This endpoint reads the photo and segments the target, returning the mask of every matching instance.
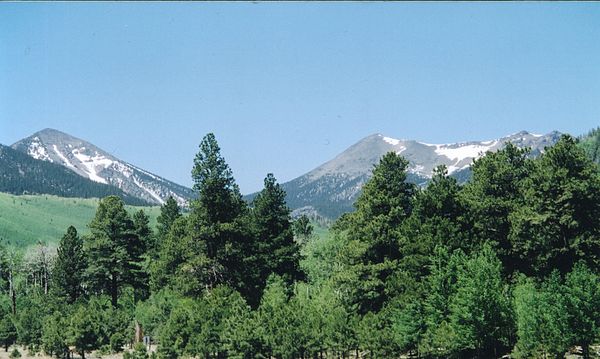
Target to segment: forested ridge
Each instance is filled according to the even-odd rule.
[[[589,157],[590,150],[568,134],[537,158],[510,144],[473,162],[471,180],[462,186],[440,165],[425,189],[407,182],[408,161],[393,151],[382,157],[355,204],[355,210],[336,221],[327,237],[316,237],[306,216],[292,221],[283,190],[271,173],[265,177],[263,190],[249,203],[245,202],[213,134],[206,135],[193,162],[192,176],[197,198],[191,201],[189,213],[184,214],[172,198],[162,205],[157,227],[152,229],[143,210],[129,215],[121,198],[112,195],[100,201],[94,218],[89,224],[89,234],[81,235],[75,227],[67,227],[54,257],[43,244],[28,256],[4,246],[0,254],[0,344],[7,349],[15,343],[58,357],[66,357],[71,347],[81,358],[93,351],[103,354],[127,350],[123,357],[284,358],[397,358],[403,356],[433,358],[491,358],[509,354],[515,358],[559,357],[579,346],[583,357],[591,357],[600,333],[600,176],[598,165]],[[137,328],[152,338],[154,349],[149,354],[141,343],[129,350]]]
[[[33,158],[26,154],[9,147],[0,144],[0,167],[2,171],[0,175],[0,192],[4,192],[18,195],[27,194],[49,194],[64,197],[93,198],[99,198],[110,195],[118,195],[129,205],[149,205],[147,201],[127,194],[118,188],[107,184],[99,183],[83,177],[60,165]]]

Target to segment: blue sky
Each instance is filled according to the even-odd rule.
[[[272,171],[282,183],[307,172],[371,133],[435,143],[497,138],[524,129],[538,134],[555,130],[580,134],[600,124],[600,3],[366,3],[0,3],[0,143],[9,144],[49,126],[85,139],[129,162],[185,185],[191,185],[190,170],[200,140],[208,132],[214,132],[244,194],[261,188],[265,174]]]

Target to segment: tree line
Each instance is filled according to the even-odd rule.
[[[162,206],[156,230],[151,228],[144,211],[128,214],[120,197],[110,196],[101,200],[87,235],[80,236],[74,227],[68,228],[53,259],[42,245],[31,259],[5,249],[0,257],[1,299],[0,343],[7,348],[15,342],[62,358],[68,355],[70,347],[82,356],[95,349],[103,353],[120,352],[132,342],[136,328],[152,338],[158,349],[150,354],[140,345],[128,357],[281,358],[369,358],[423,357],[490,358],[509,354],[519,358],[561,356],[579,345],[584,357],[590,357],[590,347],[598,341],[600,322],[600,286],[598,267],[600,254],[600,178],[597,165],[582,150],[575,139],[566,135],[537,158],[510,144],[473,162],[473,178],[461,187],[443,165],[437,168],[430,183],[424,189],[407,182],[408,162],[397,153],[387,153],[376,166],[355,205],[355,210],[337,220],[326,237],[314,236],[307,217],[292,221],[283,190],[271,173],[264,179],[264,189],[249,203],[244,201],[213,134],[203,138],[191,172],[198,197],[190,202],[190,211],[184,215],[172,197]]]

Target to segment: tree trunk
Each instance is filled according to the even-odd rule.
[[[111,289],[110,287],[111,295],[111,302],[114,308],[115,307],[116,308],[118,304],[118,291],[116,278],[114,274],[111,277]]]
[[[16,297],[14,287],[13,279],[12,275],[12,271],[13,270],[9,271],[9,294],[11,299],[12,309],[12,314],[15,315],[16,315]]]
[[[589,344],[582,344],[582,355],[584,359],[589,359],[590,357]]]

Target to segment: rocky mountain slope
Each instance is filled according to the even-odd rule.
[[[0,145],[0,192],[16,194],[49,194],[64,197],[99,198],[111,195],[117,195],[123,198],[126,203],[137,205],[148,205],[148,202],[125,193],[116,187],[105,184],[95,182],[80,176],[60,165],[33,158],[8,146]]]
[[[499,139],[449,144],[432,144],[409,140],[397,139],[378,134],[369,136],[356,143],[330,161],[299,177],[282,185],[287,192],[288,205],[298,213],[305,213],[335,218],[345,212],[352,210],[352,205],[360,193],[363,184],[368,180],[373,167],[386,152],[395,151],[410,161],[409,174],[409,181],[421,185],[426,184],[436,166],[443,164],[448,167],[449,174],[464,182],[470,178],[470,166],[474,160],[489,151],[495,151],[502,148],[506,143],[511,142],[520,147],[530,147],[533,155],[538,155],[547,146],[554,144],[560,138],[560,133],[554,132],[544,135],[533,134],[523,131]]]
[[[173,196],[181,206],[186,206],[187,200],[192,197],[191,189],[182,186],[130,164],[115,157],[107,152],[88,142],[59,131],[52,129],[45,129],[11,145],[14,149],[25,153],[33,158],[61,165],[80,176],[87,178],[95,182],[115,186],[127,194],[152,204],[162,204],[169,196]]]

